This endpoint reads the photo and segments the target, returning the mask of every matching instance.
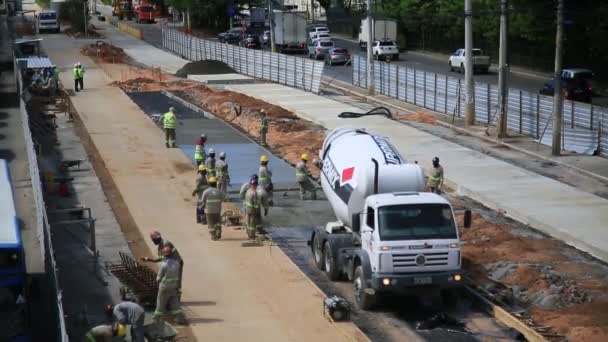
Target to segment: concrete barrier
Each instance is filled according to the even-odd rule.
[[[119,21],[117,25],[118,29],[138,39],[143,40],[143,31],[141,30]]]

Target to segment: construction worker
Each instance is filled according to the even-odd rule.
[[[439,158],[435,156],[432,161],[433,168],[430,170],[430,174],[428,180],[427,186],[428,186],[430,192],[440,194],[441,190],[444,180],[444,173],[443,168],[440,164]]]
[[[204,163],[206,156],[204,147],[206,140],[206,135],[202,133],[200,137],[197,141],[195,146],[194,157],[195,162],[197,166],[198,166]]]
[[[83,90],[83,82],[84,74],[85,72],[83,67],[81,63],[79,62],[78,61],[77,65],[79,77],[80,90]]]
[[[261,213],[262,207],[264,210],[264,215],[268,215],[268,205],[266,195],[264,192],[257,191],[258,184],[257,180],[253,179],[250,182],[250,186],[245,195],[244,202],[247,218],[247,234],[250,239],[255,239],[257,233],[262,227]]]
[[[215,177],[216,175],[216,169],[215,150],[212,148],[209,149],[209,154],[205,161],[205,166],[207,170],[207,180],[211,177]]]
[[[251,181],[256,180],[254,181],[258,182],[258,176],[257,174],[253,174],[250,178],[249,182],[243,184],[241,187],[239,194],[239,198],[244,201],[245,195],[251,184]]]
[[[197,196],[197,202],[199,201],[203,193],[208,186],[206,166],[203,164],[198,165],[198,170],[195,184],[195,188],[192,193],[192,196]],[[204,210],[203,208],[199,208],[197,204],[196,209],[196,219],[197,223],[206,224],[206,220]]]
[[[266,137],[268,130],[268,120],[267,115],[265,109],[261,109],[260,114],[261,115],[260,120],[260,143],[263,147],[267,145],[266,141]]]
[[[53,64],[52,69],[52,73],[54,84],[57,91],[59,88],[59,71],[56,65]]]
[[[219,160],[216,164],[216,171],[217,185],[219,192],[220,190],[225,197],[227,193],[227,188],[230,183],[230,178],[228,169],[228,165],[226,161],[226,153],[222,151],[219,155]]]
[[[178,289],[178,284],[180,277],[180,269],[179,262],[172,255],[172,247],[168,246],[165,246],[162,251],[164,257],[159,267],[159,271],[156,279],[159,284],[156,307],[153,316],[154,321],[158,322],[165,313],[167,313],[173,316],[178,324],[185,324],[186,322],[183,312],[182,312]]]
[[[119,325],[131,325],[132,340],[135,342],[145,342],[144,335],[144,327],[145,311],[140,305],[134,302],[125,301],[115,305],[109,304],[105,306],[105,313],[109,318],[113,316]]]
[[[73,74],[74,82],[75,92],[79,92],[79,85],[81,85],[81,81],[80,73],[81,71],[78,66],[78,63],[75,63],[72,72],[73,70]]]
[[[111,342],[114,336],[119,337],[124,337],[126,334],[126,325],[116,323],[111,325],[100,325],[93,328],[86,333],[83,341],[88,342]]]
[[[222,201],[224,196],[222,192],[217,189],[217,182],[216,177],[209,177],[209,187],[204,191],[198,204],[198,207],[204,207],[208,228],[213,241],[217,240],[221,238],[221,213]]]
[[[260,167],[258,171],[258,179],[259,185],[266,193],[269,205],[272,206],[274,205],[273,198],[273,192],[272,173],[268,166],[269,158],[265,155],[260,156]]]
[[[179,263],[180,267],[179,287],[178,288],[181,295],[182,283],[182,278],[183,272],[184,262],[181,256],[175,246],[169,240],[163,239],[161,233],[157,231],[153,231],[150,235],[151,240],[157,247],[157,258],[153,258],[145,257],[141,259],[144,262],[153,262],[155,263],[160,262],[164,259],[163,250],[166,246],[171,247],[172,257],[176,259]]]
[[[159,120],[162,124],[165,132],[166,146],[167,148],[176,147],[176,135],[175,130],[177,122],[177,118],[175,114],[175,107],[170,107],[168,112],[167,112],[160,117]]]
[[[307,164],[309,157],[307,153],[301,154],[301,160],[296,166],[296,180],[300,187],[300,196],[302,200],[307,199],[307,193],[310,193],[310,199],[316,200],[316,189],[311,179],[312,175],[308,169]]]

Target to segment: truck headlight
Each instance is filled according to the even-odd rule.
[[[381,249],[381,251],[389,251],[391,250],[391,246],[383,246],[379,249]]]
[[[383,284],[383,285],[387,286],[390,285],[391,282],[389,278],[384,278],[382,282]]]
[[[458,274],[453,276],[454,280],[458,282],[462,280],[462,279],[461,275]]]

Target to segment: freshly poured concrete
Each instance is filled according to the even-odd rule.
[[[435,156],[439,157],[445,170],[446,184],[454,188],[460,193],[475,199],[492,208],[506,211],[506,215],[513,217],[592,255],[608,262],[608,201],[557,181],[531,172],[445,140],[403,124],[376,116],[354,119],[341,119],[336,116],[341,112],[346,111],[363,112],[359,109],[313,94],[276,84],[258,84],[256,85],[228,85],[226,89],[239,92],[282,107],[293,112],[303,118],[319,124],[329,129],[344,126],[363,127],[390,138],[392,142],[407,159],[419,161],[423,165],[429,168],[431,159]]]

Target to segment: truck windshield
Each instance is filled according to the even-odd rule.
[[[50,12],[46,12],[48,13],[40,13],[39,16],[40,20],[55,20],[56,18],[56,13]]]
[[[457,239],[456,227],[450,206],[443,204],[418,204],[416,205],[396,205],[380,207],[378,211],[378,220],[380,239],[384,241],[405,240],[444,239]]]

